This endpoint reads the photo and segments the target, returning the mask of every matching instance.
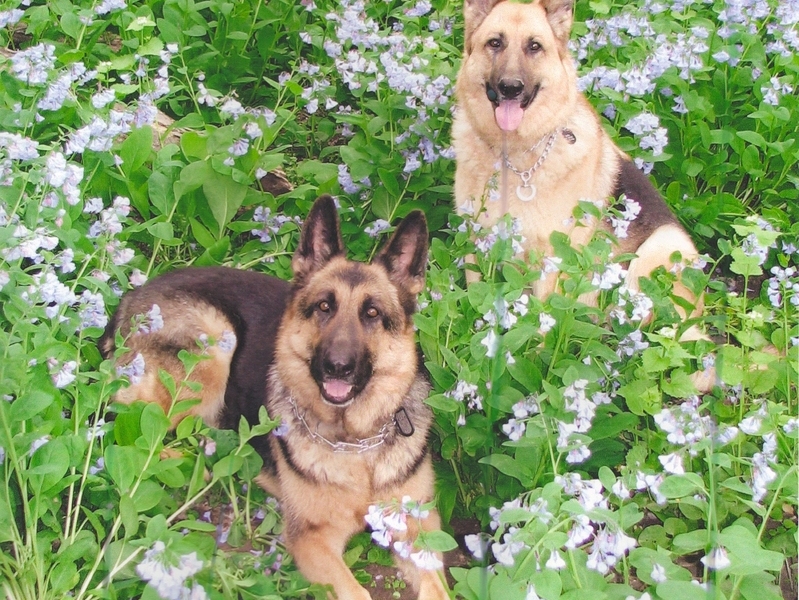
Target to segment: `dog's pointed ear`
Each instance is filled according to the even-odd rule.
[[[496,4],[505,0],[464,0],[465,47],[466,55],[471,54],[473,48],[471,39],[474,32],[480,25]]]
[[[555,36],[565,46],[568,42],[573,22],[574,12],[574,0],[540,0],[542,6],[545,10],[548,20]]]
[[[344,249],[341,237],[338,214],[334,199],[328,195],[323,195],[317,199],[303,225],[300,242],[292,258],[292,266],[295,282],[301,282],[309,275],[323,266],[332,258],[343,253]]]
[[[391,279],[403,287],[412,294],[416,295],[424,289],[428,252],[428,231],[425,217],[422,211],[414,210],[399,225],[394,234],[381,250],[372,262],[384,265]]]

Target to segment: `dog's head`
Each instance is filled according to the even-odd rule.
[[[539,123],[553,117],[569,99],[573,85],[570,79],[572,71],[567,45],[573,19],[573,0],[538,0],[528,4],[499,0],[465,0],[465,49],[464,62],[459,79],[459,102],[472,104],[472,112],[481,104],[479,119],[487,118],[490,110],[493,114],[493,120],[499,129],[506,132],[518,131],[524,136],[523,121],[531,112]],[[550,129],[558,123],[549,123]]]
[[[293,361],[302,361],[326,404],[340,407],[347,406],[363,392],[370,383],[381,386],[381,392],[390,393],[394,376],[412,377],[417,365],[412,321],[417,295],[424,287],[428,245],[426,221],[421,211],[413,211],[399,224],[393,236],[369,264],[346,260],[335,203],[330,196],[322,196],[317,200],[304,223],[300,244],[292,260],[295,280],[292,300],[282,335],[292,337],[286,340]]]

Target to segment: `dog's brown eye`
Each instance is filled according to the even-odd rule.
[[[330,311],[330,303],[324,300],[319,302],[317,306],[320,311],[326,313]]]
[[[498,38],[493,38],[489,40],[487,44],[490,48],[495,49],[500,49],[502,46],[502,41]]]
[[[377,318],[379,316],[379,312],[377,308],[373,307],[369,307],[366,311],[366,316],[371,319]]]
[[[537,42],[531,40],[528,44],[528,51],[532,53],[534,53],[539,52],[542,48],[541,44]]]

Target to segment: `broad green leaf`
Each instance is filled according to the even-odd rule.
[[[479,460],[480,463],[489,465],[495,468],[499,471],[507,475],[518,479],[522,484],[527,485],[531,483],[532,479],[532,473],[529,466],[523,464],[512,457],[502,454],[492,454]]]
[[[44,411],[54,400],[54,394],[39,390],[32,390],[32,391],[16,399],[11,403],[9,414],[12,422],[20,422],[28,419]]]
[[[121,167],[126,176],[130,177],[139,170],[151,154],[153,145],[153,134],[152,129],[148,126],[143,126],[132,131],[120,146],[119,154],[123,161]]]
[[[247,193],[248,188],[236,182],[229,177],[219,174],[212,170],[202,184],[202,188],[210,208],[219,227],[220,235],[224,228],[234,217]]]
[[[660,492],[668,498],[682,498],[703,491],[704,487],[702,479],[694,473],[687,473],[680,475],[671,475],[665,478],[659,487]]]

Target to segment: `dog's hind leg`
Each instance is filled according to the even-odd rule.
[[[685,231],[675,225],[664,225],[655,230],[649,237],[636,251],[637,257],[630,262],[627,278],[628,286],[634,291],[638,291],[638,278],[649,276],[655,269],[662,266],[668,270],[671,266],[670,256],[676,252],[680,253],[684,261],[691,261],[697,258],[698,252]],[[701,315],[703,307],[703,300],[694,296],[683,283],[678,280],[673,287],[674,294],[689,301],[694,307],[690,314],[677,304],[675,308],[683,319]],[[692,381],[699,392],[709,392],[716,383],[716,369],[711,367],[703,371],[698,371],[692,375]],[[709,340],[708,336],[694,323],[680,337],[681,343],[700,340]]]

